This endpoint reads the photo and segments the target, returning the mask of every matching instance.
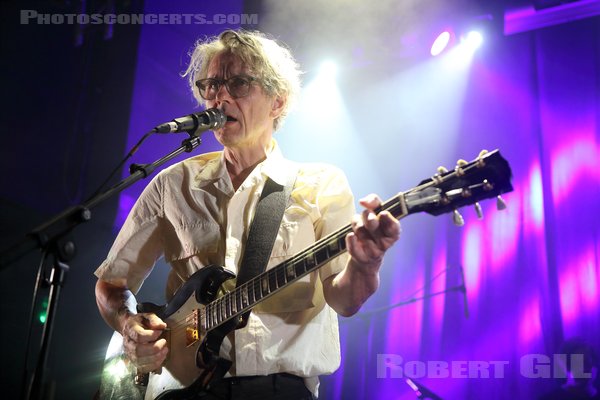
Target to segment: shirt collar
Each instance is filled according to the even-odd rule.
[[[270,178],[278,184],[284,186],[286,182],[288,170],[286,167],[286,161],[276,141],[272,138],[272,149],[265,160],[259,165],[261,173],[266,176]]]
[[[233,191],[231,181],[226,169],[222,152],[215,152],[211,153],[206,153],[198,156],[196,160],[200,167],[194,178],[194,180],[196,187],[201,188],[212,184],[223,193],[232,195]]]
[[[198,189],[214,183],[215,187],[225,194],[233,195],[233,188],[228,172],[227,174],[226,164],[223,151],[219,152],[209,153],[199,156],[198,162],[200,163],[201,168],[194,179]],[[257,166],[251,175],[258,173],[270,178],[278,184],[283,186],[286,183],[287,175],[286,161],[275,139],[272,139],[271,151],[267,154],[267,158]]]

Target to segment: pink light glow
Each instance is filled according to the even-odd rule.
[[[495,272],[500,270],[514,260],[517,248],[520,230],[520,223],[521,209],[520,198],[515,195],[508,195],[505,199],[508,205],[507,209],[500,211],[494,209],[491,214],[486,227],[488,241],[484,244],[486,249],[490,250],[491,258],[491,266]],[[517,193],[520,191],[516,188]]]
[[[385,343],[380,344],[377,348],[379,353],[384,353],[395,354],[401,356],[403,360],[414,360],[418,359],[421,342],[421,337],[423,314],[423,306],[424,302],[418,300],[417,302],[401,307],[390,310],[384,339]],[[381,379],[380,384],[376,387],[375,398],[394,398],[390,395],[398,393],[399,380],[395,379]],[[417,278],[408,280],[404,275],[406,286],[414,289],[423,287],[423,278],[421,273]],[[409,292],[393,295],[391,301],[395,303],[407,299]],[[424,271],[423,264],[415,265],[415,271]]]
[[[464,267],[466,284],[468,289],[469,298],[477,298],[479,291],[480,271],[482,267],[482,259],[483,231],[480,221],[472,221],[466,228],[464,232],[462,258],[462,263]]]
[[[560,302],[563,321],[567,325],[573,323],[577,318],[579,311],[578,280],[576,274],[572,271],[570,271],[561,275],[560,282]]]
[[[532,228],[536,232],[541,232],[544,227],[544,212],[543,189],[541,169],[539,163],[535,162],[531,167],[529,175],[529,189],[527,192],[525,201],[528,207],[523,216],[526,228]]]
[[[552,192],[555,205],[558,205],[570,197],[575,186],[583,181],[588,185],[594,185],[598,186],[600,183],[600,167],[599,169],[600,149],[596,143],[590,139],[586,140],[582,138],[582,134],[572,132],[570,133],[565,133],[565,137],[578,137],[579,140],[570,142],[560,148],[558,152],[554,153],[552,157]]]
[[[532,341],[540,337],[541,327],[539,297],[535,295],[522,309],[519,324],[519,341],[522,348],[527,349]]]
[[[443,320],[443,316],[445,300],[445,295],[440,295],[432,299],[433,326],[431,327],[438,333],[440,333]],[[447,268],[447,256],[446,241],[439,241],[437,246],[436,246],[433,265],[433,275],[435,276],[439,273]],[[446,289],[446,274],[442,274],[432,283],[431,292],[440,292]]]
[[[579,285],[581,289],[581,297],[583,309],[592,312],[598,308],[598,280],[600,279],[600,275],[597,270],[598,269],[593,248],[590,248],[578,261],[578,265],[573,267],[579,270]]]
[[[397,308],[390,310],[389,321],[386,331],[386,335],[385,352],[415,357],[418,353],[410,354],[416,352],[420,344],[423,314],[423,301],[419,301]],[[423,272],[425,268],[422,261],[417,263],[411,271],[412,276],[408,275],[407,271],[400,270],[396,273],[396,277],[400,279],[406,284],[402,285],[407,289],[400,293],[395,291],[390,298],[390,304],[394,304],[402,301],[408,301],[411,297],[422,295],[422,292],[415,294],[411,294],[417,289],[423,287]]]
[[[586,314],[594,316],[598,314],[598,296],[599,292],[598,287],[598,281],[600,277],[596,260],[595,250],[593,246],[589,246],[587,250],[582,252],[580,257],[575,260],[569,265],[565,269],[559,276],[560,298],[561,310],[565,324],[568,326]]]

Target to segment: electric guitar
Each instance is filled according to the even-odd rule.
[[[289,259],[253,278],[244,284],[225,294],[219,295],[222,283],[236,276],[220,266],[208,266],[194,273],[178,291],[169,303],[160,307],[150,303],[138,304],[138,312],[155,312],[167,325],[164,335],[169,346],[169,354],[160,374],[137,374],[132,364],[124,357],[121,336],[116,332],[107,352],[99,394],[99,399],[154,399],[159,400],[192,398],[205,389],[216,379],[220,379],[230,367],[230,362],[219,358],[219,349],[224,338],[228,333],[245,325],[245,316],[256,305],[308,274],[318,269],[332,259],[346,251],[345,236],[353,230],[347,225],[323,238]],[[386,201],[377,209],[377,213],[386,210],[399,219],[414,213],[425,212],[435,216],[452,211],[456,225],[462,225],[463,221],[457,209],[473,203],[480,214],[478,201],[498,196],[500,209],[504,206],[500,194],[512,191],[510,165],[496,150],[490,153],[483,151],[473,162],[459,161],[455,169],[449,172],[441,167],[433,177],[422,181],[419,185]]]

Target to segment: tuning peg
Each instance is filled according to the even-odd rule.
[[[483,220],[483,215],[481,206],[477,201],[474,206],[475,206],[475,210],[477,215],[477,218],[481,220],[482,218]]]
[[[448,169],[443,166],[439,166],[437,169],[438,174],[443,174],[449,171],[448,170]]]
[[[464,225],[464,219],[460,213],[459,214],[458,210],[454,209],[453,214],[453,222],[456,226],[460,226],[459,227]]]
[[[480,168],[485,166],[485,164],[483,160],[483,158],[488,152],[488,151],[484,149],[485,150],[481,150],[477,158],[477,161],[476,166]]]
[[[468,162],[467,161],[463,159],[459,159],[456,164],[455,171],[458,176],[462,176],[465,174],[463,169],[461,168],[468,164]]]
[[[503,210],[507,208],[507,206],[505,202],[501,197],[502,196],[497,196],[497,199],[496,204],[497,210]]]
[[[486,179],[484,179],[483,184],[483,190],[488,191],[489,191],[493,190],[494,186],[492,183],[491,183]]]

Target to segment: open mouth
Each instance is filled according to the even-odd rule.
[[[227,122],[236,122],[237,120],[236,118],[229,116],[227,116]]]

